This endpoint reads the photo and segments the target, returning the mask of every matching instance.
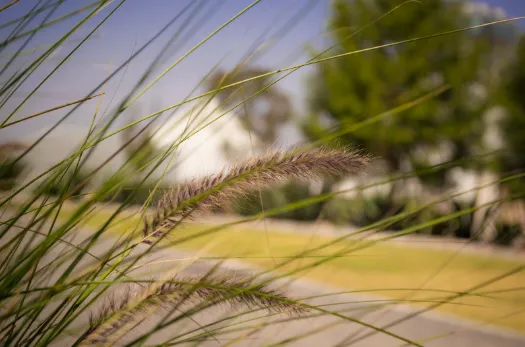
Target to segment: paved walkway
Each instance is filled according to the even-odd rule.
[[[234,346],[264,346],[286,342],[293,346],[368,346],[391,347],[404,345],[403,340],[381,333],[376,333],[371,329],[350,320],[357,319],[381,328],[387,326],[392,322],[412,314],[417,313],[416,309],[400,305],[390,306],[379,309],[363,301],[384,299],[368,295],[345,294],[329,295],[342,290],[302,279],[286,285],[284,290],[287,295],[294,298],[318,296],[304,301],[346,315],[347,320],[331,315],[324,315],[283,322],[286,316],[264,317],[249,322],[225,321],[218,326],[230,325],[236,322],[241,325],[230,328],[256,326],[242,331],[209,338],[201,345],[208,346],[225,345],[233,340],[238,339]],[[435,347],[491,347],[496,346],[519,347],[525,346],[525,337],[507,330],[487,327],[471,326],[469,322],[440,315],[430,312],[412,317],[385,330],[411,340],[421,341],[421,345]],[[154,253],[150,257],[142,259],[138,265],[144,265],[135,272],[135,278],[160,277],[168,272],[193,275],[203,274],[213,264],[209,262],[196,262],[187,260],[194,254],[185,253],[176,249],[168,248]],[[146,344],[151,346],[158,342],[217,320],[225,315],[225,309],[217,309],[196,315],[193,320],[162,331],[153,339]],[[222,265],[225,271],[235,271],[237,276],[243,277],[258,273],[260,269],[237,261],[231,260]],[[107,238],[92,250],[95,254],[101,254],[113,245],[113,238]],[[157,322],[152,318],[131,333],[125,340],[131,339],[134,332],[146,332],[148,327]],[[281,280],[274,283],[275,287],[283,286],[285,282]],[[256,318],[254,314],[241,317],[246,321],[249,317]],[[90,230],[85,230],[80,234],[88,234]],[[182,265],[182,270],[177,270],[177,265]],[[371,333],[364,340],[359,338]],[[65,341],[63,346],[67,346],[69,342]],[[43,259],[42,265],[48,260]],[[276,320],[282,321],[275,325]]]
[[[360,324],[329,315],[320,316],[265,326],[240,332],[247,335],[234,346],[266,346],[288,341],[289,346],[356,346],[361,347],[370,346],[391,347],[406,345],[403,341],[382,333],[375,333],[372,329],[364,327]],[[420,340],[422,345],[434,347],[491,347],[495,346],[518,347],[525,347],[525,335],[520,335],[504,329],[483,326],[460,319],[452,318],[433,312],[427,312],[385,329],[392,333],[414,341]],[[417,309],[401,305],[389,305],[379,309],[376,304],[370,304],[369,300],[380,300],[385,298],[370,295],[338,294],[342,290],[303,279],[292,282],[281,280],[273,282],[273,287],[280,288],[290,297],[297,298],[318,297],[304,301],[310,304],[316,304],[325,309],[342,313],[351,319],[358,319],[378,327],[385,327],[393,322],[418,312]],[[180,274],[198,275],[203,274],[212,266],[213,262],[185,260],[195,255],[172,249],[166,249],[152,255],[149,259],[144,259],[142,264],[155,259],[156,264],[143,268],[135,275],[140,277],[173,272],[176,263],[184,269],[176,272]],[[231,259],[222,265],[223,270],[242,278],[259,273],[262,269]],[[201,325],[216,320],[225,313],[221,310],[212,310],[211,313],[199,314],[195,319]],[[244,326],[271,323],[272,319],[262,318],[256,321],[240,324]],[[222,336],[221,344],[239,337],[239,332]],[[210,339],[203,346],[217,346],[217,340]],[[162,333],[163,337],[172,336],[170,330]],[[187,329],[197,328],[197,324],[190,324]],[[273,320],[284,319],[287,316],[276,316]],[[249,315],[242,318],[245,320],[256,315]],[[241,319],[226,322],[231,324]],[[172,260],[163,264],[161,260]],[[372,334],[362,340],[358,338]],[[423,341],[434,337],[436,340]]]

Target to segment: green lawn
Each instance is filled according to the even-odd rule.
[[[333,259],[326,263],[316,266],[307,266],[341,250],[345,247],[356,247],[356,242],[346,241],[314,253],[310,258],[296,258],[282,270],[295,270],[306,265],[308,269],[296,274],[324,283],[337,286],[349,290],[363,290],[393,288],[418,288],[457,291],[464,291],[478,284],[496,277],[520,265],[519,261],[512,261],[489,257],[449,252],[398,246],[385,243],[376,244],[365,249],[351,252],[346,256]],[[199,250],[206,246],[206,253],[226,257],[244,257],[243,261],[267,267],[271,267],[305,250],[314,248],[328,241],[326,237],[289,234],[276,231],[267,232],[245,229],[224,230],[215,234],[185,242],[183,248],[191,250]],[[521,308],[525,311],[525,287],[520,290],[510,291],[502,293],[490,293],[490,297],[466,296],[453,301],[477,306],[446,304],[441,306],[440,310],[462,316],[484,321],[497,321],[493,323],[525,331],[525,312],[504,319],[499,318],[513,313]],[[416,300],[444,298],[450,295],[438,292],[393,290],[373,293],[399,299],[411,299]],[[525,285],[525,273],[520,272],[480,289],[478,293],[516,288]],[[193,227],[184,233],[196,233],[201,228]]]
[[[438,300],[451,295],[442,291],[462,292],[479,284],[497,277],[524,263],[517,260],[510,260],[497,257],[423,248],[405,247],[386,242],[377,243],[316,266],[312,264],[346,248],[353,248],[363,244],[356,241],[347,240],[310,254],[309,257],[296,257],[298,253],[314,248],[331,240],[330,238],[317,235],[292,234],[272,230],[268,232],[239,227],[224,229],[202,237],[195,238],[176,246],[188,250],[204,250],[207,255],[223,257],[241,258],[246,262],[269,268],[295,257],[290,263],[283,267],[279,271],[291,271],[307,265],[307,270],[299,271],[295,276],[304,277],[342,288],[342,290],[358,290],[369,291],[374,294],[397,299],[422,300]],[[525,272],[519,272],[477,290],[477,294],[484,293],[484,296],[463,296],[453,301],[464,305],[444,304],[437,310],[468,318],[525,331],[525,311],[525,292]],[[192,224],[187,226],[170,236],[170,243],[210,228],[210,226]],[[91,217],[87,224],[91,226],[101,225],[108,213],[101,211]],[[111,228],[116,232],[128,231],[131,225],[136,225],[137,221],[128,220]],[[413,305],[429,305],[414,302]]]

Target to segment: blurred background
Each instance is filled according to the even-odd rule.
[[[228,165],[272,149],[285,149],[303,145],[344,146],[363,151],[373,158],[370,169],[351,178],[286,184],[244,198],[218,212],[218,216],[249,216],[324,194],[331,194],[331,198],[274,214],[271,218],[301,225],[320,225],[336,234],[365,227],[434,201],[429,207],[377,229],[386,233],[414,229],[410,237],[435,245],[473,245],[480,250],[495,249],[516,261],[523,261],[525,242],[525,20],[504,20],[525,15],[525,0],[433,0],[409,1],[365,0],[266,0],[254,3],[242,0],[24,1],[3,1],[0,16],[0,119],[0,188],[4,197],[16,191],[29,196],[50,177],[47,171],[87,143],[91,143],[70,188],[87,180],[71,197],[79,202],[108,182],[120,181],[120,188],[102,201],[110,205],[125,202],[132,207],[145,205],[156,186],[153,203],[165,189],[185,180],[219,171]],[[65,190],[65,177],[46,185],[46,195],[57,196]],[[502,324],[518,330],[525,330],[520,318]],[[155,161],[169,148],[171,154],[150,173]]]
[[[263,206],[267,209],[323,192],[339,191],[394,174],[412,173],[416,175],[365,190],[338,194],[321,217],[321,204],[280,215],[284,218],[314,220],[321,218],[339,224],[364,225],[403,210],[406,205],[422,203],[437,196],[486,184],[524,168],[525,121],[523,96],[525,41],[521,38],[525,22],[518,20],[423,40],[370,50],[269,75],[244,84],[242,91],[222,90],[204,104],[199,99],[154,115],[155,121],[130,147],[145,147],[145,151],[158,151],[219,116],[225,115],[181,144],[171,166],[161,182],[165,185],[219,170],[223,166],[271,148],[286,148],[312,140],[363,149],[374,157],[374,168],[365,176],[342,181],[288,186],[262,193]],[[309,61],[495,21],[525,15],[525,6],[521,0],[465,1],[425,1],[421,4],[390,1],[262,1],[205,42],[170,71],[165,71],[195,45],[251,3],[246,1],[156,1],[146,4],[140,1],[128,1],[77,49],[77,45],[119,3],[111,1],[43,60],[32,74],[17,83],[2,104],[3,117],[11,121],[104,91],[105,97],[61,109],[0,129],[3,155],[2,187],[6,189],[40,174],[66,156],[86,138],[97,109],[95,125],[102,126],[138,83],[149,84],[161,73],[167,72],[123,111],[121,117],[110,124],[110,131],[218,87],[226,73],[231,73],[224,85]],[[0,13],[2,20],[2,76],[8,76],[27,67],[98,4],[66,1],[54,6],[23,1]],[[427,234],[477,239],[523,248],[525,212],[521,199],[482,210],[468,221],[459,220],[419,231]],[[95,186],[116,171],[134,151],[117,151],[124,141],[136,135],[147,121],[142,122],[102,141],[88,159],[86,170],[105,164],[92,181]],[[520,178],[451,199],[429,213],[442,214],[465,205],[483,204],[523,189]],[[449,88],[427,101],[398,113],[387,113],[441,87]],[[242,204],[238,213],[253,213],[262,208],[259,198]],[[237,104],[276,79],[278,83],[233,110]],[[43,8],[27,23],[19,20],[35,6]],[[192,112],[198,114],[189,126],[180,120]],[[145,188],[135,203],[143,204],[150,192]],[[5,158],[24,153],[13,167]],[[400,3],[402,7],[377,20]],[[156,34],[154,42],[143,47]],[[45,81],[41,79],[56,69]]]

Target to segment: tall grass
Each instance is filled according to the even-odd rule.
[[[257,9],[258,0],[241,10],[185,52],[174,56],[173,49],[189,42],[193,29],[204,23],[216,8],[203,1],[191,1],[165,25],[142,45],[136,46],[128,59],[118,66],[84,96],[28,115],[21,112],[49,80],[96,36],[102,25],[115,17],[128,1],[98,0],[86,5],[76,4],[64,14],[56,15],[64,4],[72,6],[70,1],[39,1],[26,13],[0,26],[7,33],[0,46],[0,53],[9,58],[1,71],[0,104],[4,114],[0,131],[6,133],[11,129],[45,117],[60,109],[71,108],[9,163],[20,164],[55,130],[78,113],[81,106],[90,106],[93,113],[90,124],[79,146],[46,170],[8,190],[1,196],[0,261],[0,339],[5,346],[87,345],[171,345],[212,342],[227,345],[242,342],[262,344],[266,341],[250,340],[267,327],[289,329],[287,337],[270,341],[275,344],[301,343],[340,324],[351,326],[349,335],[335,338],[343,345],[358,343],[376,335],[386,336],[397,344],[420,346],[424,343],[396,331],[395,326],[444,305],[471,305],[456,301],[466,297],[487,295],[484,290],[521,272],[525,265],[512,263],[506,270],[457,291],[441,290],[448,294],[437,298],[423,297],[425,284],[439,274],[429,271],[427,282],[409,289],[404,301],[425,305],[388,323],[373,319],[373,314],[397,305],[401,300],[349,308],[320,301],[323,295],[301,296],[287,290],[289,283],[338,259],[352,256],[391,240],[500,202],[460,210],[378,238],[369,238],[379,231],[454,196],[449,195],[376,222],[345,235],[300,245],[284,258],[269,254],[260,267],[231,272],[230,255],[213,257],[206,254],[216,247],[221,233],[232,233],[235,226],[332,199],[344,191],[325,193],[227,223],[196,230],[191,227],[203,216],[220,210],[240,196],[258,194],[261,189],[297,179],[309,181],[330,176],[343,176],[364,172],[371,155],[355,149],[328,149],[324,146],[343,134],[400,114],[448,90],[445,86],[371,118],[366,122],[338,129],[318,143],[302,145],[291,151],[274,151],[207,176],[188,181],[158,194],[167,173],[174,167],[179,147],[193,136],[301,68],[344,56],[455,33],[441,33],[327,57],[329,49],[309,61],[227,84],[221,83],[215,89],[194,95],[218,66],[213,67],[184,99],[128,122],[126,113],[169,73],[215,36],[247,13]],[[195,112],[180,116],[180,124],[186,124],[184,133],[170,145],[136,161],[130,155],[101,185],[92,184],[113,159],[125,153],[138,153],[147,140],[137,145],[138,138],[154,136],[166,118],[174,115],[180,105],[196,101]],[[112,92],[105,87],[125,73],[141,54],[164,40],[153,59],[114,108],[103,111],[100,105]],[[197,116],[217,93],[227,89],[243,96],[242,100],[214,118],[209,114],[196,123]],[[114,136],[125,134],[131,128],[138,129],[136,136],[129,136],[118,149],[94,168],[87,163],[99,146]],[[248,49],[233,70],[239,69],[272,47],[263,34]],[[72,25],[52,44],[33,46],[36,35],[65,23]],[[291,8],[292,24],[286,22],[272,38],[276,44],[306,12],[306,8]],[[439,165],[421,172],[412,172],[388,178],[390,182],[438,171],[457,162]],[[252,95],[243,95],[243,84],[262,79],[268,82]],[[150,190],[146,203],[139,209],[132,206],[133,199],[146,188]],[[58,50],[74,41],[74,46],[64,58],[53,64]],[[111,203],[112,198],[125,188],[130,191],[123,200]],[[310,327],[307,321],[319,318],[327,319],[321,327]],[[524,178],[519,172],[492,183]],[[369,24],[374,25],[394,11],[402,11],[403,4]],[[196,243],[201,247],[188,256],[186,246]],[[23,60],[32,47],[37,54],[31,61]],[[20,100],[14,96],[28,86],[31,90]],[[0,8],[7,12],[19,5],[14,1]],[[375,184],[351,188],[362,192]],[[511,200],[523,196],[517,192],[505,199]],[[446,268],[455,254],[441,264]],[[72,40],[73,35],[80,35],[82,40]],[[158,70],[169,60],[167,68]]]

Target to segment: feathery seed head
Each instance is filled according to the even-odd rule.
[[[343,176],[357,173],[365,167],[370,158],[356,151],[320,148],[306,151],[297,150],[288,152],[279,151],[271,152],[263,156],[253,158],[243,163],[232,166],[218,173],[191,180],[167,192],[158,204],[155,217],[145,223],[142,236],[147,237],[143,242],[151,244],[151,237],[158,237],[177,226],[183,219],[193,215],[209,213],[217,210],[236,197],[276,184],[295,179],[302,180],[318,179],[327,176]]]

